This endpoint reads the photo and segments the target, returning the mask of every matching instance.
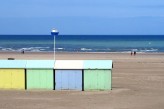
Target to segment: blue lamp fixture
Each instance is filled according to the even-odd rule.
[[[54,61],[55,59],[55,37],[58,36],[59,32],[57,29],[53,28],[51,32],[51,35],[54,36]]]
[[[58,30],[54,28],[53,28],[51,32],[51,35],[56,36],[59,34]]]

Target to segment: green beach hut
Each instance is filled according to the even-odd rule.
[[[111,90],[112,88],[112,67],[113,65],[112,60],[88,60],[84,61],[84,90]]]
[[[25,89],[25,71],[26,61],[22,60],[1,60],[0,63],[0,89]]]
[[[54,88],[54,71],[53,73],[54,69],[53,71],[54,65],[54,60],[28,60],[26,66],[26,86],[27,90],[30,89],[44,89],[53,90]]]

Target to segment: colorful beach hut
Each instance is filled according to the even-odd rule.
[[[54,61],[52,60],[28,60],[26,66],[26,88],[29,89],[44,89],[53,90],[54,88],[54,71],[53,73],[54,69],[53,71],[54,65]]]
[[[84,61],[84,90],[111,90],[112,88],[112,67],[113,65],[112,60],[88,60]]]
[[[0,63],[0,89],[25,89],[25,71],[26,61],[22,60],[1,60]]]
[[[56,60],[55,65],[55,90],[82,90],[82,77],[83,61],[81,60]]]

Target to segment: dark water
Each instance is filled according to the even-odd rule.
[[[128,52],[132,50],[134,50],[138,52],[164,52],[164,35],[60,35],[56,37],[56,49],[54,49],[58,52]],[[31,51],[38,52],[42,51],[46,52],[47,51],[52,52],[54,47],[53,45],[54,43],[53,36],[47,35],[0,35],[0,51],[20,51],[23,49],[26,51]]]

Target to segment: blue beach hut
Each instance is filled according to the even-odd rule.
[[[55,90],[82,90],[82,77],[83,61],[81,60],[56,60],[55,65]]]

